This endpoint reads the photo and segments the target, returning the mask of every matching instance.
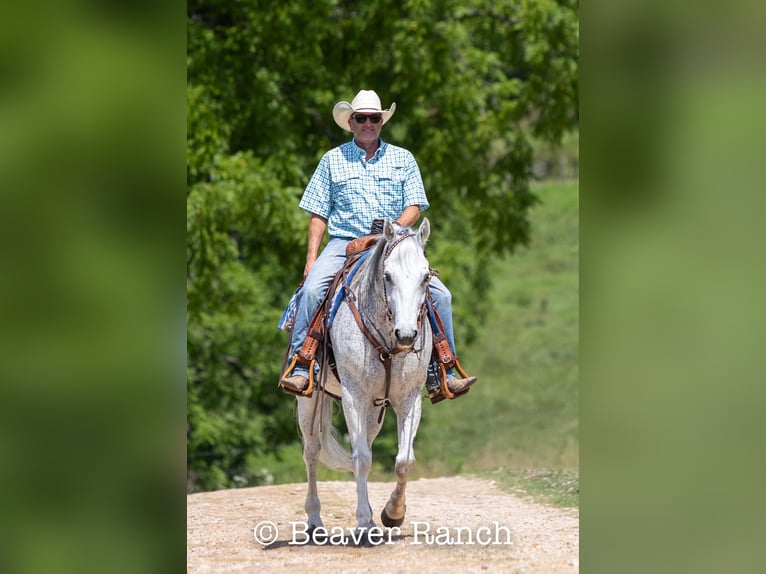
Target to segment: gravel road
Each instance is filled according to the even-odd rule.
[[[407,514],[400,531],[382,528],[374,547],[356,548],[352,542],[356,498],[354,481],[319,482],[319,492],[327,538],[317,538],[317,544],[305,544],[303,504],[306,490],[305,484],[288,484],[191,494],[187,496],[187,572],[191,574],[240,572],[305,574],[316,572],[402,573],[489,572],[569,574],[579,572],[579,510],[541,505],[502,491],[492,481],[470,478],[451,477],[411,481],[407,489]],[[378,525],[380,512],[393,487],[393,483],[369,483],[370,502]],[[273,535],[277,538],[268,546],[257,541],[268,542]]]

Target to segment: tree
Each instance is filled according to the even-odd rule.
[[[395,100],[398,110],[382,137],[412,150],[419,163],[432,207],[427,214],[435,227],[428,257],[454,293],[457,336],[462,342],[472,336],[485,309],[489,261],[529,241],[528,210],[537,200],[529,188],[532,165],[532,137],[555,143],[577,123],[578,3],[547,0],[462,2],[433,0],[352,2],[335,0],[277,3],[243,0],[188,2],[187,170],[188,184],[188,455],[193,489],[258,482],[257,456],[295,439],[291,402],[275,388],[285,339],[274,328],[282,309],[301,277],[307,218],[296,205],[322,153],[349,138],[335,125],[330,112],[337,99],[350,100],[359,89],[376,89],[385,106]]]

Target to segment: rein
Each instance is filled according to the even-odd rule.
[[[391,349],[368,329],[356,303],[357,298],[350,285],[353,274],[344,278],[344,289],[347,295],[347,302],[360,329],[378,354],[379,360],[383,363],[385,374],[385,397],[373,400],[373,406],[381,406],[378,423],[382,421],[386,409],[390,404],[391,368],[393,356],[401,352],[411,352],[413,349]],[[395,247],[405,240],[416,235],[415,233],[409,233],[398,238],[386,247],[382,262],[388,258]],[[386,314],[389,321],[393,319],[389,305],[384,283],[384,302],[386,309]],[[418,322],[420,325],[425,309],[425,301],[418,316]]]

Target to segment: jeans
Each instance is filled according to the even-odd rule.
[[[292,332],[290,353],[291,357],[299,351],[307,335],[308,328],[319,305],[324,297],[335,274],[343,265],[345,261],[345,251],[349,240],[332,237],[315,262],[305,280],[299,295],[295,322]],[[434,304],[440,316],[450,349],[455,353],[455,347],[452,316],[452,296],[446,286],[436,277],[432,277],[430,286]],[[297,363],[293,374],[307,374],[306,366]]]

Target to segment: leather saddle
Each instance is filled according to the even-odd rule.
[[[346,247],[346,260],[341,268],[336,272],[324,298],[320,303],[310,323],[306,338],[300,350],[290,359],[288,355],[292,339],[288,343],[282,366],[282,378],[289,377],[297,364],[306,365],[309,373],[309,386],[298,396],[310,396],[316,387],[340,400],[341,391],[330,339],[326,335],[336,293],[345,276],[358,264],[361,258],[380,238],[381,234],[372,234],[352,240]],[[325,375],[328,368],[334,373],[334,379]],[[321,377],[317,379],[315,375],[318,364]],[[283,387],[287,392],[295,393],[289,389]]]

